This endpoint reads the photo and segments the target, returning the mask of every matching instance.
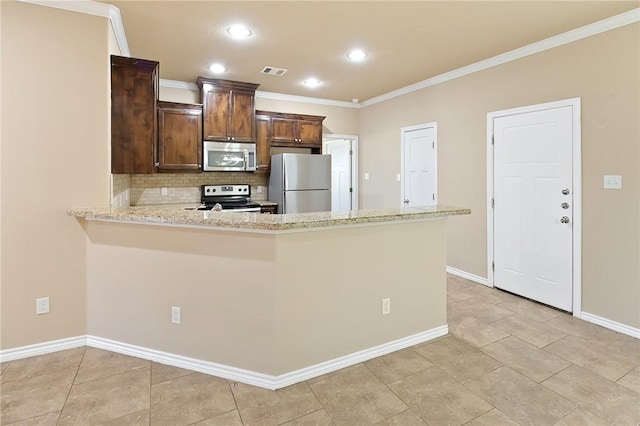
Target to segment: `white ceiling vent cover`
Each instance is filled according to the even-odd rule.
[[[278,76],[281,76],[285,74],[288,70],[286,69],[273,67],[267,66],[261,72],[261,73],[266,74]]]

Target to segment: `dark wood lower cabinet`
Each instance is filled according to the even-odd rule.
[[[273,214],[277,214],[278,205],[276,204],[277,205],[261,206],[261,213]]]
[[[158,162],[157,167],[158,171],[192,171],[196,172],[202,170],[202,104],[188,104],[158,101]]]

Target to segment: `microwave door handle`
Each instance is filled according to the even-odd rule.
[[[248,169],[249,163],[249,155],[248,150],[244,150],[244,169],[245,171]]]

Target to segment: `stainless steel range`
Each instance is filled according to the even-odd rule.
[[[202,205],[196,209],[201,210],[217,210],[239,212],[261,212],[260,204],[250,201],[251,190],[250,185],[240,184],[235,185],[203,185],[201,188],[201,199]]]

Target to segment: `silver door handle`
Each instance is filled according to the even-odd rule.
[[[565,202],[561,204],[561,206],[563,209],[567,209],[569,208],[569,204]]]
[[[562,194],[564,195],[568,195],[570,194],[570,190],[567,188],[566,188],[562,190]]]
[[[561,223],[569,223],[570,220],[569,217],[565,216],[563,216],[560,220]]]

